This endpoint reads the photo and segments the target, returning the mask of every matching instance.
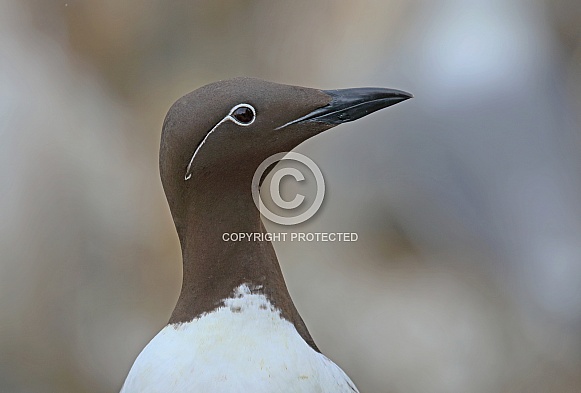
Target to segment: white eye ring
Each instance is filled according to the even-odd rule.
[[[233,107],[230,111],[228,115],[224,120],[228,119],[241,126],[247,126],[252,125],[256,118],[256,111],[252,105],[244,103],[242,103]],[[249,109],[252,113],[252,119],[247,122],[244,122],[236,118],[234,114],[237,110],[242,108]]]
[[[194,159],[200,150],[203,146],[210,135],[223,123],[227,121],[231,121],[240,126],[247,126],[252,125],[256,118],[256,111],[252,105],[244,103],[240,103],[242,104],[235,105],[224,118],[215,125],[206,135],[200,143],[194,152],[186,169],[186,173],[184,178],[187,182],[191,177],[191,170]],[[241,108],[245,108],[249,109],[252,113],[252,119],[246,123],[241,121],[234,117],[234,112]]]

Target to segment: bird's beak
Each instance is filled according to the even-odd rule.
[[[351,89],[329,90],[322,91],[331,97],[331,102],[325,106],[317,109],[302,117],[277,128],[280,129],[292,124],[308,122],[317,122],[329,124],[334,126],[339,124],[356,120],[376,111],[396,104],[406,100],[412,98],[412,94],[399,90],[383,88],[349,88]]]

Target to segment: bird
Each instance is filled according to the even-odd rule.
[[[223,233],[267,233],[252,196],[251,183],[257,167],[272,154],[289,152],[304,141],[326,130],[411,98],[411,94],[400,90],[381,88],[356,88],[325,90],[280,84],[246,76],[209,83],[178,99],[170,108],[163,122],[159,156],[159,167],[162,184],[181,246],[183,267],[182,287],[177,303],[168,323],[145,347],[137,357],[126,378],[120,393],[187,392],[221,393],[238,392],[317,392],[326,393],[359,392],[344,371],[319,350],[291,299],[272,243],[264,237],[258,241],[224,242]]]

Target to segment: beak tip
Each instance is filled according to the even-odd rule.
[[[409,99],[414,98],[414,95],[411,93],[404,91],[399,90],[399,95],[402,99],[402,101],[405,100]]]

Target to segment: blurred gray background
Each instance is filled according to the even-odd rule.
[[[0,392],[109,392],[118,390],[136,355],[168,319],[178,295],[181,270],[179,246],[158,176],[157,153],[162,118],[174,99],[208,82],[241,75],[324,89],[369,86],[400,88],[414,93],[415,99],[312,139],[297,149],[315,160],[325,175],[328,191],[323,210],[295,231],[358,232],[358,243],[276,243],[276,247],[291,293],[320,348],[346,370],[362,392],[566,392],[581,392],[581,9],[574,0],[310,1],[277,2],[262,0],[194,1],[0,0]]]

